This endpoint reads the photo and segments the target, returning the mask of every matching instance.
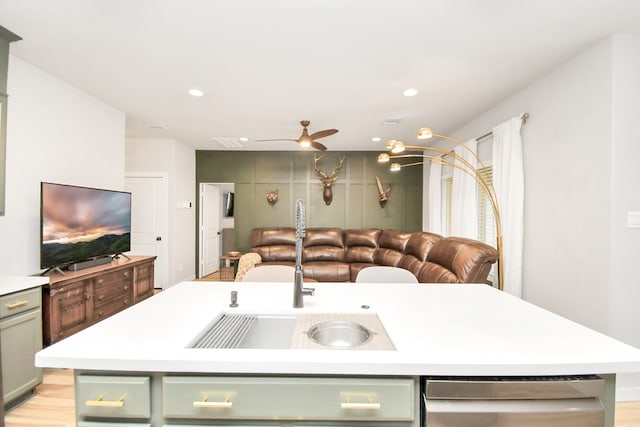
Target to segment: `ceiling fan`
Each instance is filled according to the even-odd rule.
[[[284,138],[274,139],[256,140],[255,142],[287,141],[292,141],[297,142],[300,146],[305,147],[311,147],[318,150],[323,151],[327,150],[326,146],[316,141],[318,139],[326,137],[334,134],[339,131],[336,129],[328,129],[315,132],[310,135],[309,136],[307,128],[311,122],[307,120],[303,120],[299,122],[303,126],[303,130],[301,136],[297,139],[286,139]]]

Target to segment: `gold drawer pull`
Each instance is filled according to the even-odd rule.
[[[120,408],[124,407],[125,402],[124,401],[126,394],[122,396],[116,401],[107,401],[102,399],[104,395],[100,396],[95,400],[88,400],[85,402],[86,406],[93,407],[109,407]]]
[[[28,304],[28,301],[26,300],[21,300],[23,301],[19,301],[12,303],[6,304],[6,306],[8,309],[12,309],[20,307]]]
[[[369,401],[370,402],[352,403],[348,398],[346,402],[341,403],[341,409],[346,410],[378,410],[381,408],[381,404],[379,403],[372,402],[371,398]]]
[[[216,408],[227,409],[232,408],[233,402],[232,403],[227,396],[224,401],[215,401],[209,402],[207,395],[200,401],[193,401],[193,408]]]

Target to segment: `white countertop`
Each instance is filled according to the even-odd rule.
[[[0,296],[1,296],[36,287],[45,285],[49,283],[49,277],[35,276],[28,276],[24,277],[20,276],[0,276]]]
[[[43,350],[36,355],[36,365],[42,367],[127,371],[204,373],[378,375],[554,375],[640,372],[640,350],[613,339],[485,285],[308,283],[316,288],[315,296],[304,296],[305,308],[292,309],[293,285],[280,283],[186,282],[175,286]],[[377,313],[395,346],[395,351],[338,350],[334,349],[310,350],[189,349],[185,348],[221,311],[256,313]],[[229,308],[230,290],[238,290],[239,308]]]

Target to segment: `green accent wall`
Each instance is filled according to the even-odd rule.
[[[372,228],[418,231],[422,230],[422,166],[409,167],[394,173],[390,172],[388,164],[382,165],[377,163],[378,152],[324,152],[325,159],[318,164],[328,175],[338,163],[338,156],[345,156],[345,162],[333,187],[333,202],[327,206],[323,200],[323,188],[314,169],[313,152],[301,152],[196,151],[196,189],[202,183],[221,183],[230,182],[235,184],[235,201],[234,218],[237,249],[244,252],[248,250],[250,233],[254,227],[295,226],[295,201],[299,198],[304,201],[306,217],[305,226],[310,227]],[[379,206],[376,176],[380,178],[385,189],[391,185],[390,199],[383,209]],[[279,201],[273,206],[267,204],[266,195],[269,190],[278,190]]]

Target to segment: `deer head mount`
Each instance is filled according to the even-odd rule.
[[[379,194],[379,203],[381,208],[385,208],[384,207],[389,199],[389,194],[391,190],[391,186],[388,186],[385,191],[379,178],[376,175],[376,181]]]
[[[340,157],[338,156],[339,163],[332,171],[329,175],[323,170],[319,169],[318,163],[326,158],[324,155],[320,156],[314,155],[314,169],[318,175],[321,182],[323,186],[323,199],[326,205],[330,205],[332,201],[333,197],[332,188],[332,184],[338,179],[339,175],[338,173],[341,169],[345,160],[345,156]]]

